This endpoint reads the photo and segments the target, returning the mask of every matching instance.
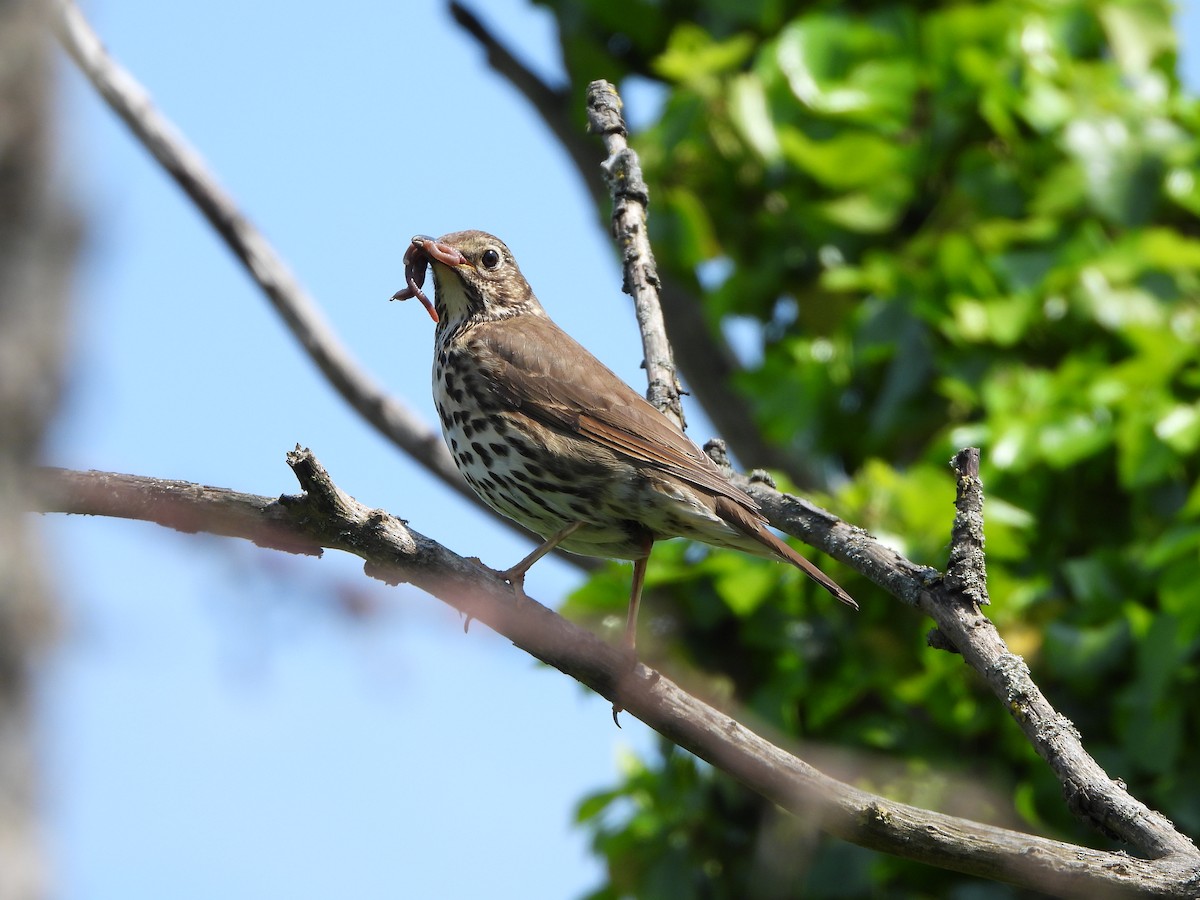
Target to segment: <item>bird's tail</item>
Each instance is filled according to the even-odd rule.
[[[860,607],[857,602],[839,585],[822,572],[817,567],[769,530],[759,515],[727,498],[717,497],[717,515],[755,541],[771,554],[797,567],[841,602],[856,610]]]

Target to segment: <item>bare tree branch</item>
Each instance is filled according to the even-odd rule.
[[[592,144],[584,138],[573,121],[570,92],[566,88],[549,86],[495,37],[472,11],[455,0],[450,0],[449,10],[454,21],[485,50],[489,66],[509,83],[528,101],[570,156],[597,208],[605,201],[605,192],[592,176],[594,162]]]
[[[301,286],[277,252],[219,184],[200,155],[154,105],[147,91],[108,52],[72,0],[49,0],[53,27],[62,45],[102,97],[195,204],[256,281],[305,350],[346,400],[379,430],[465,496],[471,495],[438,436],[422,424],[411,412],[390,398],[360,370],[346,347],[338,339],[314,300]]]
[[[587,99],[589,131],[602,137],[608,157],[601,165],[612,199],[612,231],[623,260],[623,290],[632,297],[641,336],[648,383],[647,400],[683,430],[687,427],[680,397],[680,386],[659,300],[660,282],[646,225],[649,194],[636,153],[628,146],[626,126],[621,111],[621,100],[612,84],[599,79],[588,86]]]
[[[518,601],[508,586],[488,570],[457,555],[383,511],[369,509],[339,490],[310,452],[297,450],[287,458],[306,494],[272,499],[184,483],[93,472],[43,469],[37,480],[42,510],[138,518],[188,530],[208,530],[298,552],[316,552],[323,546],[363,557],[366,573],[389,583],[410,582],[511,639],[520,648],[582,682],[674,742],[713,764],[767,799],[844,840],[936,866],[995,879],[1062,896],[1193,896],[1200,873],[1200,857],[1192,850],[1149,861],[1032,836],[890,801],[830,778],[643,665],[630,666],[625,654],[532,600]]]
[[[1083,747],[1081,735],[1070,720],[1056,711],[1033,680],[1025,661],[1010,651],[991,622],[981,612],[978,602],[988,602],[983,559],[983,492],[979,477],[979,451],[973,448],[956,454],[952,462],[958,478],[955,523],[951,559],[956,568],[953,581],[947,576],[946,590],[921,596],[920,608],[937,621],[938,631],[982,677],[1062,783],[1066,803],[1073,813],[1108,836],[1122,840],[1156,857],[1172,854],[1197,855],[1196,846],[1165,817],[1130,796],[1123,782],[1112,779]]]
[[[957,475],[956,515],[951,532],[951,546],[946,578],[947,586],[959,592],[970,601],[981,607],[990,604],[987,588],[984,543],[983,495],[979,472],[980,452],[978,448],[966,448],[955,455],[951,463]]]

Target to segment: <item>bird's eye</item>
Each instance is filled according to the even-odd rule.
[[[501,258],[499,252],[493,248],[489,248],[482,253],[481,262],[485,269],[494,270],[499,266]]]

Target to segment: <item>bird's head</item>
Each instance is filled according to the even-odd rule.
[[[471,321],[497,320],[525,313],[542,313],[541,307],[507,246],[493,235],[476,230],[449,233],[437,239],[422,235],[414,236],[404,258],[407,286],[393,295],[393,299],[416,297],[423,303],[441,332]],[[426,270],[431,264],[433,268],[435,299],[432,304],[422,290]]]

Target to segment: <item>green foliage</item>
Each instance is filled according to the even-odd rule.
[[[1107,770],[1193,835],[1200,831],[1200,772],[1185,755],[1200,737],[1200,484],[1200,180],[1200,107],[1178,85],[1169,5],[1155,0],[954,4],[834,4],[544,0],[561,22],[565,59],[575,92],[597,77],[651,79],[665,91],[657,119],[634,138],[652,188],[651,227],[660,265],[702,297],[715,330],[727,316],[757,323],[762,360],[740,374],[737,387],[768,438],[834,475],[818,500],[922,562],[943,567],[954,488],[945,461],[960,446],[981,446],[987,505],[991,616]],[[1069,817],[1054,779],[1001,707],[956,659],[924,646],[927,625],[836,565],[822,562],[864,605],[851,617],[787,568],[739,556],[660,546],[653,557],[651,618],[674,667],[691,666],[769,726],[810,741],[885,754],[912,775],[897,798],[945,775],[988,784],[1004,802],[968,815],[1020,817],[1026,827],[1093,844],[1100,840]],[[601,896],[773,896],[780,883],[811,896],[946,894],[965,880],[809,839],[771,875],[770,811],[679,751],[666,750],[580,809],[613,880]],[[571,601],[579,614],[619,611],[627,582],[603,574]]]

